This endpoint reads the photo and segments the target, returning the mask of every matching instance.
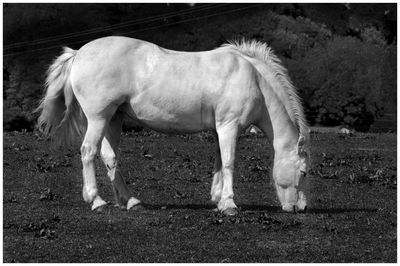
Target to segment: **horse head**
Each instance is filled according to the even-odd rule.
[[[306,136],[300,135],[295,148],[285,153],[285,156],[276,156],[273,171],[273,175],[275,186],[277,190],[278,197],[281,203],[283,210],[288,212],[303,211],[306,209],[307,203],[305,195],[305,191],[307,188],[307,174],[309,162],[309,154]]]

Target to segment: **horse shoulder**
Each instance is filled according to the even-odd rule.
[[[257,72],[249,61],[234,51],[231,51],[227,49],[221,49],[222,50],[212,55],[212,59],[219,68],[218,75],[223,84],[219,91],[219,100],[216,107],[216,117],[217,121],[229,121],[234,118],[235,118],[240,125],[246,127],[261,116],[262,109],[264,101],[263,96],[258,85],[258,77]]]

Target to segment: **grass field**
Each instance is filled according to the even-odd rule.
[[[332,134],[312,134],[311,148],[312,166],[309,176],[309,208],[306,214],[288,214],[281,211],[269,174],[271,163],[271,151],[264,137],[251,135],[242,135],[239,140],[234,184],[235,202],[240,208],[240,214],[235,217],[224,217],[213,210],[209,195],[214,154],[214,141],[207,133],[189,136],[169,136],[145,132],[128,134],[123,137],[121,168],[131,192],[146,204],[146,208],[135,212],[121,210],[110,206],[101,213],[92,212],[81,196],[82,179],[79,147],[63,150],[51,148],[51,143],[31,133],[4,133],[3,165],[3,262],[249,262],[397,262],[397,195],[396,134],[356,134],[352,136]],[[102,163],[96,159],[99,191],[105,200],[113,201],[112,190]]]

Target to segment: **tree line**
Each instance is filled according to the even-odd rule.
[[[62,44],[77,49],[89,40],[110,35],[121,35],[143,39],[173,50],[196,51],[213,49],[228,40],[244,38],[254,39],[268,43],[282,60],[303,100],[308,121],[312,124],[331,126],[343,125],[362,131],[368,131],[374,123],[396,113],[397,107],[396,93],[397,87],[397,41],[396,31],[397,17],[395,4],[264,4],[200,4],[193,6],[182,4],[35,4],[4,4],[3,95],[3,122],[5,130],[33,129],[38,114],[32,113],[43,93],[43,83],[47,67],[60,52]],[[396,115],[390,117],[386,127],[396,130]]]

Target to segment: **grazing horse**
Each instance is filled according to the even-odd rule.
[[[151,129],[166,133],[192,133],[209,130],[216,135],[216,154],[211,191],[211,199],[222,213],[233,216],[237,213],[232,186],[236,143],[241,130],[253,124],[259,127],[266,135],[274,150],[273,180],[283,210],[289,212],[305,210],[306,204],[305,191],[308,159],[308,129],[299,97],[280,61],[267,45],[256,41],[231,42],[211,51],[195,52],[184,52],[169,50],[145,41],[124,37],[106,37],[89,42],[78,50],[66,48],[49,68],[46,83],[46,93],[37,110],[41,112],[37,126],[47,135],[59,140],[84,135],[81,151],[83,170],[83,197],[93,210],[107,204],[99,195],[96,183],[94,159],[99,149],[113,187],[117,204],[129,210],[142,202],[131,196],[118,168],[120,136],[123,120],[126,116]]]

